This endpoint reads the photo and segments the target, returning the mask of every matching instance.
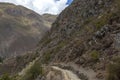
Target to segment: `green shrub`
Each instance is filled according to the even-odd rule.
[[[99,52],[95,50],[91,52],[90,55],[93,60],[98,60],[99,58]]]
[[[96,26],[96,29],[100,29],[102,27],[106,24],[109,23],[109,20],[117,15],[115,14],[117,13],[110,12],[108,13],[106,13],[102,15],[101,16],[100,18],[94,21],[94,25]]]
[[[22,56],[18,56],[17,55],[16,60],[18,63],[22,61],[23,60]]]
[[[57,47],[57,48],[61,48],[65,46],[66,44],[67,46],[67,42],[63,41],[59,43]]]
[[[66,44],[67,46],[67,42],[63,41],[59,43],[58,44],[53,50],[54,53],[58,53],[56,52],[60,51],[60,49],[62,49]]]
[[[120,1],[119,0],[115,0],[115,4],[116,2],[117,4],[118,9],[120,9]]]
[[[4,74],[0,79],[1,80],[15,80],[11,78],[8,74]]]
[[[47,39],[44,41],[44,45],[48,44],[53,40],[51,39]]]
[[[34,63],[34,64],[27,72],[22,78],[22,79],[19,80],[33,80],[37,78],[38,76],[43,74],[43,70],[40,63],[38,62]]]
[[[46,64],[50,61],[51,57],[52,51],[49,51],[49,50],[45,52],[42,58],[42,63],[45,64]]]
[[[120,80],[120,58],[118,58],[114,61],[112,62],[114,63],[109,64],[107,68],[107,76],[106,80]]]
[[[1,56],[0,58],[0,63],[2,63],[3,62],[3,58]]]

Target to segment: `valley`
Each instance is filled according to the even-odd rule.
[[[0,69],[0,80],[120,80],[120,74],[119,76],[120,70],[120,0],[75,0],[58,15],[53,15],[49,14],[39,15],[27,9],[20,6],[14,7],[16,5],[6,4],[0,4],[0,11],[1,15],[0,22],[0,46],[1,56],[5,56],[11,55],[11,57],[1,60]],[[8,5],[9,7],[5,8],[7,7],[3,5]],[[22,53],[21,50],[25,50]]]

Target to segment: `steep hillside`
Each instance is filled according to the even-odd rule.
[[[106,69],[108,69],[109,64],[113,65],[111,68],[113,71],[114,73],[114,70],[118,70],[118,68],[113,67],[115,63],[119,65],[120,49],[120,13],[120,1],[118,0],[74,0],[72,4],[61,13],[57,19],[53,24],[52,28],[46,36],[42,39],[38,48],[41,57],[41,61],[44,63],[50,64],[57,63],[67,63],[71,62],[81,67],[84,67],[89,68],[95,71],[96,73],[96,77],[100,78],[100,79],[104,80],[106,74],[107,75],[111,75],[108,70],[108,74],[105,73]],[[118,80],[120,79],[115,79],[115,75],[118,77],[117,73],[120,73],[116,71],[115,72],[110,80]],[[117,61],[117,62],[114,61],[118,60]],[[112,68],[116,68],[114,69],[112,69]]]
[[[41,38],[48,29],[49,31],[50,25],[47,25],[48,23],[47,24],[43,17],[36,13],[26,8],[21,6],[17,6],[9,3],[0,3],[0,56],[4,57],[16,55],[20,54],[25,53],[28,51],[29,51],[33,50],[36,45]],[[50,24],[52,23],[50,22],[49,22]]]

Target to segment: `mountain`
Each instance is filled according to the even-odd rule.
[[[8,3],[0,3],[0,56],[5,57],[16,55],[23,54],[29,51],[31,51],[36,48],[35,47],[41,38],[44,34],[44,33],[50,29],[50,25],[47,25],[48,23],[49,22],[49,24],[52,24],[52,21],[54,21],[53,19],[51,22],[45,20],[44,19],[43,17],[33,11],[30,10],[24,7],[15,5]]]
[[[45,35],[42,39],[38,47],[38,49],[40,52],[40,54],[45,53],[47,54],[47,52],[51,54],[50,61],[57,62],[61,61],[64,62],[69,62],[74,61],[79,64],[82,65],[80,61],[89,61],[88,59],[88,55],[93,52],[98,53],[99,56],[103,58],[103,57],[106,58],[106,56],[115,55],[117,55],[119,52],[120,47],[119,44],[119,15],[119,4],[120,2],[117,0],[110,0],[102,1],[104,0],[99,1],[93,0],[83,0],[85,1],[79,0],[74,0],[72,4],[67,8],[58,16],[56,20],[53,24],[51,29],[48,34]],[[78,59],[83,59],[84,57],[84,60],[80,60]],[[87,5],[85,4],[90,3]]]
[[[118,80],[120,79],[119,72],[120,70],[118,70],[120,66],[120,17],[120,1],[118,0],[74,0],[72,4],[68,7],[58,16],[56,20],[53,24],[51,29],[49,32],[41,41],[38,48],[38,52],[42,55],[41,60],[44,64],[65,63],[65,64],[72,63],[70,66],[73,64],[81,67],[91,69],[86,73],[90,73],[86,76],[88,76],[88,80],[99,80],[97,79],[105,80],[107,74],[107,80]],[[91,77],[97,77],[94,79],[89,77],[93,74],[88,72],[92,70],[97,74]],[[83,75],[84,73],[86,71],[83,71]],[[79,72],[80,68],[78,68]],[[116,76],[117,78],[114,77]]]
[[[118,0],[74,0],[72,4],[64,10],[59,15],[53,24],[52,23],[52,28],[44,35],[37,46],[36,50],[32,56],[34,55],[36,57],[32,58],[29,57],[31,54],[26,54],[28,57],[23,57],[26,55],[20,56],[18,63],[17,61],[17,57],[13,58],[9,60],[5,60],[1,65],[0,68],[0,72],[8,73],[3,71],[1,70],[6,70],[5,66],[6,67],[10,67],[9,68],[8,74],[9,72],[15,79],[20,80],[120,80],[120,74],[119,76],[120,70],[120,13],[120,1]],[[18,64],[11,66],[7,66],[9,65],[14,63],[14,62]],[[8,62],[13,59],[12,63]],[[18,68],[15,68],[16,65]],[[22,61],[23,63],[19,62]],[[17,75],[14,74],[17,73]],[[4,74],[3,77],[4,79]]]

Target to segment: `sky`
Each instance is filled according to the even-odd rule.
[[[6,2],[13,3],[17,5],[21,5],[30,9],[31,9],[40,14],[46,14],[44,13],[54,14],[58,14],[70,4],[72,4],[70,3],[74,0],[0,0],[0,2]]]

